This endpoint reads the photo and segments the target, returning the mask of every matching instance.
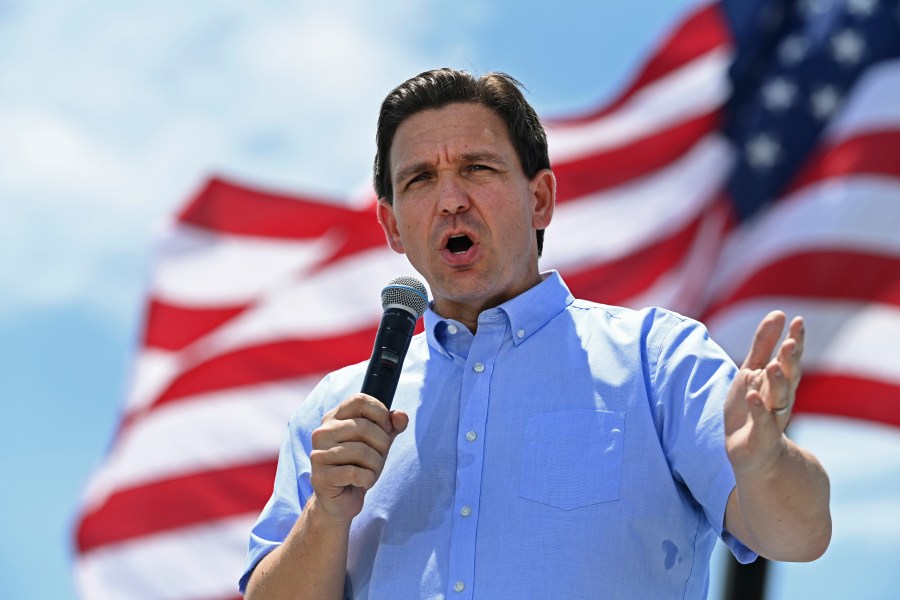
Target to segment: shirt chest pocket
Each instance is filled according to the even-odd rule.
[[[618,499],[624,437],[625,413],[585,409],[574,409],[536,414],[529,418],[524,442],[519,493],[521,497],[565,510],[570,510],[589,505]]]

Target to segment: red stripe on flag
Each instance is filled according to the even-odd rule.
[[[680,230],[655,244],[644,246],[632,253],[612,261],[603,262],[596,266],[577,271],[568,269],[564,274],[566,284],[575,297],[607,304],[626,304],[628,300],[646,290],[659,278],[681,262],[695,240],[702,223],[704,216],[699,215]]]
[[[192,308],[176,306],[157,299],[151,299],[147,312],[144,341],[147,347],[173,351],[179,350],[219,327],[232,318],[243,312],[247,305],[212,308]]]
[[[180,222],[219,233],[294,239],[316,239],[328,232],[331,226],[350,216],[351,211],[337,205],[324,203],[291,196],[263,192],[225,181],[219,178],[212,178],[204,188],[177,216]]]
[[[220,355],[196,365],[180,374],[156,400],[152,406],[158,406],[185,397],[213,391],[324,373],[346,365],[364,360],[370,356],[377,327],[377,323],[374,327],[338,336],[300,340],[285,340],[246,347]]]
[[[769,263],[754,273],[724,298],[716,300],[703,317],[707,321],[718,311],[736,302],[755,297],[781,296],[807,298],[827,298],[831,300],[857,300],[865,302],[877,302],[900,306],[900,257],[847,251],[831,250],[827,251],[798,253]]]
[[[341,206],[288,196],[256,191],[214,178],[178,216],[180,222],[219,233],[281,239],[318,239],[326,236],[334,242],[338,249],[328,262],[373,247],[382,247],[385,243],[384,233],[378,224],[372,209],[352,210]]]
[[[864,134],[843,141],[834,146],[816,151],[791,185],[787,193],[791,192],[817,181],[856,174],[882,175],[892,177],[900,177],[900,161],[897,156],[900,151],[900,131],[884,131]]]
[[[273,460],[229,468],[190,474],[115,492],[100,507],[82,516],[77,532],[76,542],[79,552],[84,553],[105,545],[246,513],[259,513],[271,494],[277,462],[273,456]]]
[[[553,169],[559,183],[557,201],[562,202],[581,197],[652,174],[684,156],[698,141],[715,129],[718,122],[718,112],[683,121],[664,131],[618,148],[553,165]]]
[[[579,116],[551,120],[547,122],[571,125],[583,123],[600,118],[617,110],[639,91],[647,86],[715,49],[731,43],[729,31],[718,3],[701,6],[688,14],[676,29],[668,35],[660,46],[656,48],[652,56],[622,93],[611,102],[604,105],[600,110]]]
[[[795,412],[825,414],[872,421],[900,427],[900,386],[875,379],[824,373],[810,373],[804,375],[797,393],[795,408]]]

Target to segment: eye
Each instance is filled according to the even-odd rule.
[[[407,186],[429,179],[429,175],[426,173],[421,173],[414,176],[409,179],[407,183]]]

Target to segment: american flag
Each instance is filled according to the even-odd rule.
[[[702,320],[739,363],[759,319],[773,307],[806,317],[809,335],[797,410],[869,419],[900,426],[900,134],[900,7],[896,0],[806,0],[791,2],[737,0],[703,6],[688,15],[660,45],[621,96],[594,113],[546,123],[559,190],[557,211],[548,233],[542,268],[559,268],[575,296],[625,306],[663,305]],[[370,204],[357,209],[320,199],[279,194],[213,178],[172,222],[159,242],[142,343],[119,430],[104,464],[90,481],[76,527],[76,579],[84,599],[223,600],[235,597],[251,525],[271,492],[276,456],[288,417],[325,372],[368,357],[380,315],[379,292],[386,281],[412,271],[403,257],[388,250]]]

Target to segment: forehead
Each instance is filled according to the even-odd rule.
[[[476,103],[455,103],[436,109],[427,109],[416,113],[404,120],[397,129],[390,149],[390,163],[393,172],[402,167],[404,163],[452,159],[459,155],[482,151],[499,154],[509,153],[515,158],[515,152],[505,123],[500,116],[488,108]]]

